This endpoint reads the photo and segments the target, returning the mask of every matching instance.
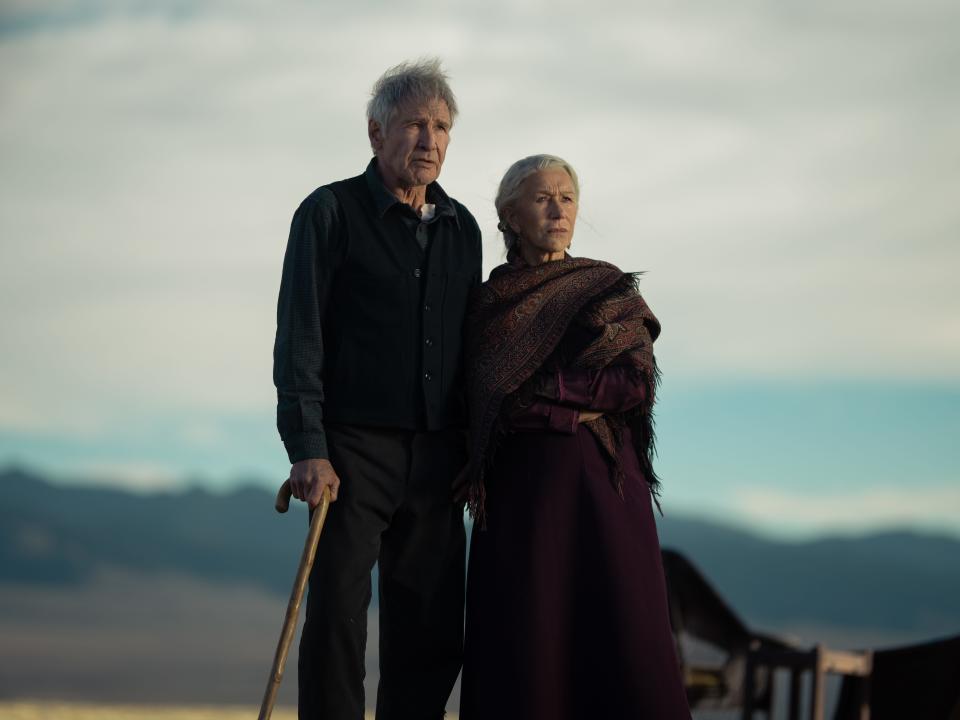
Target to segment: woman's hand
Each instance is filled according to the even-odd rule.
[[[579,412],[578,423],[583,423],[591,421],[600,417],[604,414],[603,413],[590,410],[582,410]]]

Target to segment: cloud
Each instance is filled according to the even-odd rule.
[[[863,375],[957,381],[960,364],[960,300],[952,270],[959,264],[960,89],[948,71],[959,55],[952,32],[960,11],[948,3],[813,3],[789,9],[764,3],[578,6],[543,16],[541,3],[456,4],[441,12],[423,2],[399,7],[373,2],[334,9],[297,4],[205,3],[20,2],[4,5],[0,42],[0,77],[5,112],[0,117],[0,317],[5,345],[0,367],[5,424],[30,417],[33,426],[100,427],[124,422],[130,411],[240,410],[269,406],[274,305],[289,217],[299,200],[318,184],[359,172],[369,154],[362,115],[369,85],[384,68],[407,56],[435,53],[444,56],[463,109],[442,181],[477,214],[485,234],[488,269],[500,259],[491,199],[502,171],[521,155],[547,150],[566,156],[579,168],[585,193],[574,251],[648,271],[644,291],[665,325],[659,356],[674,377],[768,376],[778,378]]]
[[[74,468],[68,482],[75,482],[80,478],[89,483],[109,487],[116,487],[137,492],[153,492],[161,490],[172,490],[182,488],[183,478],[177,475],[175,471],[164,465],[146,462],[102,461],[94,461]]]
[[[781,534],[816,534],[828,531],[859,531],[878,526],[896,527],[917,526],[955,533],[960,532],[957,520],[960,509],[960,487],[953,484],[931,487],[874,487],[866,491],[803,492],[765,487],[733,489],[733,503],[737,513],[744,522]]]

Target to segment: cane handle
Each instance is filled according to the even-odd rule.
[[[275,501],[275,508],[278,513],[286,513],[289,508],[289,504],[292,494],[289,478],[283,482],[283,483],[279,489]]]

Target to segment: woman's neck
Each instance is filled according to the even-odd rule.
[[[519,250],[519,255],[527,265],[533,267],[548,262],[560,260],[564,259],[566,254],[565,250],[561,250],[553,252],[549,251],[545,251],[528,244],[521,244]]]

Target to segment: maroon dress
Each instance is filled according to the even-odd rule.
[[[610,462],[590,429],[579,423],[576,406],[615,413],[644,402],[645,388],[626,367],[610,366],[601,370],[564,371],[557,374],[559,402],[537,401],[509,419],[512,429],[501,441],[486,480],[486,527],[474,526],[468,576],[465,649],[460,720],[593,720],[598,718],[669,720],[690,718],[669,623],[665,584],[650,494],[628,434],[621,443],[622,498],[611,478]]]

